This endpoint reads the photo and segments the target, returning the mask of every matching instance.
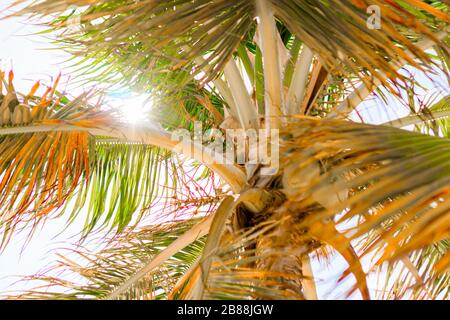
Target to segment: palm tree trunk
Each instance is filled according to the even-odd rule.
[[[292,232],[292,223],[291,219],[280,212],[275,212],[271,218],[275,221],[279,221],[278,225],[267,235],[260,238],[256,245],[256,255],[261,257],[258,261],[256,267],[259,270],[263,270],[273,275],[276,282],[275,288],[286,293],[286,299],[304,300],[302,281],[303,277],[302,256],[308,251],[306,247],[298,243],[296,234]]]
[[[274,227],[258,238],[256,242],[245,248],[248,252],[253,251],[257,261],[246,267],[262,272],[260,274],[267,274],[267,286],[270,286],[286,299],[317,299],[316,295],[311,272],[304,274],[305,267],[304,262],[310,252],[317,247],[317,243],[310,238],[302,229],[296,229],[305,215],[297,212],[292,212],[284,209],[285,196],[280,192],[271,190],[271,198],[267,203],[264,209],[258,212],[254,212],[241,207],[240,210],[236,210],[232,223],[233,231],[237,233],[245,229],[257,228],[267,222],[274,222]],[[267,299],[271,297],[257,296],[255,298]],[[304,287],[305,280],[309,283]]]

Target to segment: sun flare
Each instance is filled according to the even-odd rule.
[[[141,123],[147,121],[149,117],[149,112],[152,106],[152,102],[147,95],[139,95],[128,98],[121,99],[120,108],[121,117],[127,122],[133,124]]]

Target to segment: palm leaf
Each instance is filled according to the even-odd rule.
[[[450,96],[448,95],[437,102],[428,107],[424,106],[418,113],[409,115],[405,117],[388,122],[383,124],[385,125],[397,127],[405,127],[409,125],[424,123],[429,122],[433,123],[437,123],[442,128],[444,132],[444,136],[447,136],[445,128],[445,124],[447,123],[450,109]]]
[[[396,261],[407,255],[449,238],[450,234],[448,229],[449,209],[448,189],[450,181],[450,159],[446,150],[450,145],[448,140],[387,127],[367,125],[341,121],[326,121],[304,119],[295,121],[287,132],[283,141],[286,157],[283,166],[298,168],[294,176],[291,171],[284,179],[284,187],[291,202],[286,202],[287,210],[301,211],[318,203],[322,208],[305,220],[304,225],[316,238],[334,240],[333,246],[338,249],[349,245],[350,241],[359,239],[363,245],[359,249],[361,256],[375,256],[375,264],[379,265],[386,261]],[[347,238],[339,238],[328,232],[324,227],[326,219],[333,219],[335,224],[347,230],[344,234]],[[436,275],[443,272],[449,267],[447,259],[443,258],[435,266]],[[308,173],[305,180],[298,180],[301,175]],[[370,239],[364,240],[366,235],[372,235]]]
[[[2,121],[3,129],[9,127],[13,130],[18,126],[30,125],[67,124],[79,129],[72,132],[55,132],[50,134],[40,133],[15,134],[0,137],[0,170],[1,226],[4,231],[2,245],[9,240],[10,232],[16,227],[18,222],[26,222],[30,220],[39,220],[45,217],[49,212],[54,211],[61,207],[73,193],[77,187],[86,183],[89,176],[91,167],[89,155],[92,151],[93,140],[83,129],[108,122],[111,117],[99,111],[98,106],[88,106],[89,95],[85,94],[70,102],[65,97],[53,98],[56,86],[49,88],[42,98],[32,97],[39,84],[35,85],[29,94],[23,98],[17,97],[12,84],[13,76],[12,71],[9,76],[8,91],[2,102]],[[15,99],[8,99],[12,94]]]
[[[395,262],[388,266],[387,270],[381,269],[379,275],[380,280],[385,283],[383,290],[379,293],[378,297],[382,299],[399,299],[403,298],[416,299],[440,299],[445,300],[449,298],[449,293],[448,283],[450,275],[448,271],[438,272],[435,267],[444,255],[448,255],[449,249],[448,240],[443,240],[433,245],[413,253],[408,257],[415,271],[411,271],[410,268],[405,267],[403,261]]]
[[[124,282],[135,274],[150,260],[161,252],[163,248],[169,247],[179,236],[186,232],[197,223],[198,219],[167,222],[154,226],[150,226],[121,235],[107,241],[107,246],[98,252],[77,246],[76,249],[67,249],[59,251],[57,264],[34,276],[25,278],[21,281],[31,281],[39,285],[35,288],[8,298],[16,299],[51,299],[55,300],[92,299],[108,299]],[[116,295],[113,299],[160,299],[166,297],[170,293],[178,278],[182,276],[196,260],[204,245],[204,238],[200,238],[176,252],[165,261],[136,281],[122,292]]]
[[[1,209],[0,214],[3,233],[2,246],[6,245],[15,229],[24,228],[32,224],[34,229],[39,221],[43,221],[54,213],[61,215],[66,211],[73,211],[67,218],[69,223],[73,221],[80,215],[80,211],[88,209],[88,213],[82,234],[86,236],[96,228],[100,231],[104,226],[119,233],[132,223],[136,224],[156,206],[172,205],[178,201],[176,195],[188,194],[191,187],[195,186],[199,192],[205,188],[215,189],[206,180],[216,181],[210,170],[200,176],[198,172],[198,164],[185,166],[183,161],[166,148],[173,149],[178,141],[172,141],[169,134],[157,129],[144,129],[144,135],[133,128],[129,140],[137,142],[131,143],[126,140],[126,134],[120,128],[124,126],[112,115],[100,110],[99,106],[91,106],[88,102],[90,96],[86,94],[72,101],[62,96],[57,99],[52,97],[55,91],[53,86],[43,98],[38,98],[27,95],[23,99],[19,96],[16,104],[10,104],[6,95],[4,100],[14,108],[19,108],[30,113],[28,121],[14,124],[9,119],[0,130],[0,193]],[[149,132],[160,132],[156,135],[148,135]],[[3,115],[10,110],[3,108]],[[154,144],[161,147],[148,146]]]

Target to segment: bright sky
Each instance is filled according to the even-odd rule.
[[[60,52],[40,50],[38,49],[48,47],[44,40],[37,37],[25,36],[39,30],[38,28],[23,24],[19,19],[11,19],[9,20],[0,20],[0,65],[3,70],[14,67],[16,90],[23,92],[27,92],[36,80],[40,79],[44,80],[47,84],[51,82],[51,77],[57,76],[60,71],[57,65],[57,61],[61,61],[65,58]],[[33,274],[49,262],[47,251],[50,249],[51,239],[62,224],[58,221],[54,221],[47,225],[46,232],[38,234],[34,241],[28,246],[21,256],[18,256],[22,247],[23,241],[26,235],[22,234],[13,238],[10,246],[7,247],[6,251],[0,254],[0,292],[4,294],[10,284],[17,279],[6,279],[5,276],[9,276],[15,274]]]
[[[61,62],[69,57],[59,50],[43,50],[51,47],[50,41],[40,36],[30,35],[40,30],[38,27],[22,23],[20,19],[10,19],[6,20],[0,20],[0,67],[4,70],[14,67],[16,90],[23,92],[27,92],[34,82],[39,79],[48,85],[60,71]],[[54,257],[48,252],[60,246],[61,241],[70,241],[69,237],[81,229],[81,224],[75,224],[64,234],[54,238],[64,227],[65,219],[57,219],[47,223],[43,231],[36,234],[31,242],[20,255],[20,253],[26,234],[22,233],[14,237],[4,253],[0,253],[0,293],[5,293],[16,279],[9,277],[13,275],[29,275],[34,273],[51,262]],[[341,258],[337,257],[333,268],[324,268],[319,271],[317,265],[313,265],[316,278],[319,284],[319,295],[323,298],[343,298],[342,293],[343,289],[338,292],[331,292],[334,282],[323,283],[324,279],[329,279],[330,275],[338,276],[346,265]],[[375,110],[374,105],[380,105],[377,100],[373,99],[363,104],[359,109],[368,122],[381,123],[407,114],[407,110],[403,107],[398,105],[395,112],[387,112],[382,105]],[[144,104],[145,97],[139,96],[127,95],[123,97],[128,99],[128,104],[135,107],[128,113],[128,120],[137,121],[141,116],[141,107],[135,106]],[[437,90],[436,85],[427,80],[427,90],[420,89],[423,96],[429,95]],[[70,79],[64,75],[62,83]],[[445,83],[438,77],[438,83]],[[359,297],[358,293],[352,297]],[[23,287],[13,286],[17,289]],[[448,92],[448,88],[443,90]]]
[[[46,38],[33,34],[43,29],[38,27],[23,23],[23,19],[15,18],[6,21],[0,19],[0,69],[9,71],[13,67],[15,78],[15,87],[18,92],[28,92],[33,84],[38,80],[47,85],[51,84],[61,71],[63,75],[59,89],[64,89],[64,85],[71,82],[67,71],[61,69],[61,62],[66,61],[69,56],[60,50],[48,50],[53,47]],[[29,275],[34,274],[51,263],[55,258],[54,249],[63,246],[69,242],[74,242],[79,239],[75,236],[82,228],[83,219],[81,218],[62,234],[57,236],[65,227],[65,217],[61,219],[50,220],[46,223],[43,231],[39,230],[30,243],[26,246],[25,250],[21,252],[27,233],[23,232],[13,237],[10,244],[0,255],[0,295],[11,289],[11,284],[18,279],[10,277],[13,275]],[[128,93],[125,97],[130,104],[132,112],[127,113],[127,120],[137,121],[146,97],[136,97]],[[70,94],[77,95],[82,92],[83,88],[70,88]],[[28,287],[24,284],[15,285],[14,289],[23,289]],[[122,101],[116,98],[115,103],[120,105]],[[3,8],[4,0],[1,5]]]

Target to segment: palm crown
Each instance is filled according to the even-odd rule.
[[[119,120],[115,113],[102,106],[102,100],[93,103],[92,92],[71,100],[56,90],[57,82],[41,97],[36,97],[37,83],[26,96],[14,92],[13,75],[0,74],[6,91],[0,107],[0,216],[4,247],[15,230],[36,225],[50,216],[66,214],[69,223],[87,206],[89,213],[81,236],[87,241],[96,230],[110,231],[102,251],[87,251],[80,245],[61,255],[59,268],[85,279],[79,282],[49,275],[28,277],[68,290],[34,290],[21,294],[20,298],[103,298],[118,299],[168,298],[181,299],[224,298],[317,299],[310,258],[330,260],[334,250],[349,264],[341,279],[353,275],[357,283],[351,291],[358,290],[365,299],[373,297],[367,285],[367,273],[381,275],[386,282],[381,298],[448,298],[449,236],[450,143],[447,138],[449,107],[448,97],[417,107],[413,100],[419,81],[404,74],[406,64],[430,75],[438,70],[448,77],[448,6],[441,1],[333,0],[320,1],[306,0],[175,0],[171,1],[87,0],[18,0],[15,5],[27,4],[15,14],[30,14],[44,20],[62,48],[73,54],[77,74],[87,81],[99,81],[115,87],[124,86],[151,94],[156,104],[151,116],[154,124],[133,127]],[[221,161],[215,152],[199,143],[180,145],[172,134],[181,128],[195,134],[199,122],[205,135],[239,128],[267,134],[276,141],[264,141],[268,154],[250,162],[251,149],[230,162]],[[410,108],[409,116],[379,125],[351,121],[353,112],[374,90],[381,96],[394,95]],[[379,26],[368,25],[368,7],[380,9]],[[275,171],[267,174],[267,164],[276,161]],[[83,264],[69,258],[70,254],[83,258]],[[414,124],[414,130],[408,131],[399,128]],[[66,205],[73,199],[75,210]],[[361,261],[371,258],[367,266]]]

